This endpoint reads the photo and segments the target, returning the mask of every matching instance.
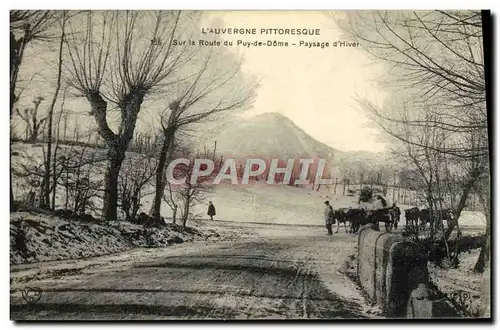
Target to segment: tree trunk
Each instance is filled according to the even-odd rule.
[[[10,171],[10,212],[16,212],[17,210],[16,204],[15,203],[13,191],[12,184],[12,171]]]
[[[69,204],[69,177],[68,162],[66,158],[65,157],[63,165],[65,168],[66,175],[65,178],[65,210],[68,210]]]
[[[155,191],[155,195],[153,203],[150,212],[150,217],[160,217],[161,205],[162,200],[166,184],[166,180],[164,171],[169,157],[168,156],[173,146],[173,142],[176,130],[176,127],[167,127],[164,133],[164,138],[160,154],[158,165],[156,171]]]
[[[63,135],[63,139],[66,144],[67,141],[67,127],[68,117],[68,113],[65,113],[64,116],[64,124]]]
[[[141,198],[139,197],[139,193],[141,192],[136,192],[135,196],[132,199],[132,212],[131,217],[136,220],[138,212],[140,208],[141,202],[140,204]]]
[[[55,205],[55,201],[57,189],[57,172],[56,174],[57,168],[57,154],[59,146],[59,128],[58,126],[58,131],[56,139],[56,144],[54,152],[54,159],[52,164],[53,180],[52,194],[51,205],[52,210],[55,211],[56,206]]]
[[[13,191],[12,169],[12,167],[11,166],[9,170],[10,191],[10,212],[16,212],[17,210],[17,208],[15,202]],[[10,135],[9,151],[10,150],[10,159],[11,161],[12,153],[12,139]]]
[[[178,209],[177,205],[174,205],[173,212],[173,217],[172,215],[173,219],[173,224],[177,223],[176,222],[177,209]]]
[[[66,18],[65,11],[63,11],[62,22],[62,28],[59,46],[58,65],[57,81],[56,86],[55,92],[49,109],[48,120],[48,134],[47,157],[45,167],[45,187],[44,194],[45,204],[49,206],[50,204],[50,181],[51,167],[52,145],[52,136],[53,116],[55,104],[56,103],[61,85],[62,65],[62,58],[63,47],[65,35],[65,24]],[[38,134],[37,129],[36,130],[36,134]],[[38,137],[35,135],[35,139]]]
[[[105,176],[105,191],[103,201],[102,217],[107,220],[112,221],[117,219],[118,193],[118,186],[119,174],[125,155],[128,145],[133,136],[138,114],[144,98],[144,93],[128,94],[120,105],[122,116],[120,125],[119,134],[115,134],[110,128],[107,121],[107,103],[99,92],[90,90],[85,95],[91,106],[92,110],[91,112],[95,119],[98,126],[98,133],[107,144],[109,161]]]
[[[11,29],[10,34],[10,119],[12,119],[14,105],[17,101],[18,97],[15,93],[16,86],[19,69],[27,42],[28,42],[28,37],[29,31],[25,29],[24,37],[20,40],[16,40],[14,33],[13,33]],[[15,202],[12,185],[12,170],[10,170],[10,208],[11,212],[15,212],[17,209]],[[10,152],[12,149],[12,139],[10,139]]]
[[[113,148],[110,152],[110,157],[106,171],[105,176],[105,191],[103,201],[102,217],[106,220],[111,221],[117,221],[118,193],[118,186],[119,174],[123,161],[125,157],[125,150],[114,150]]]
[[[33,129],[29,130],[31,131],[31,134],[28,139],[28,142],[34,143],[36,142],[38,137],[40,133],[39,132],[39,127],[36,122],[36,118],[35,117],[33,125]]]
[[[217,145],[217,141],[214,141],[214,146],[213,155],[212,159],[215,164],[215,160]]]
[[[189,214],[190,198],[188,197],[186,201],[185,201],[183,213],[182,222],[182,226],[185,230],[186,226],[186,225]],[[190,192],[188,190],[188,196]]]
[[[459,203],[455,212],[455,221],[452,221],[451,224],[447,229],[444,236],[445,240],[448,240],[450,236],[457,224],[459,218],[467,200],[469,194],[474,185],[476,178],[472,178],[469,182],[468,181],[462,193]]]
[[[491,222],[490,215],[490,200],[488,195],[486,201],[485,215],[486,217],[486,239],[481,249],[478,259],[474,268],[474,272],[483,273],[490,259],[490,220]]]
[[[474,268],[474,272],[481,273],[483,273],[486,266],[487,261],[489,260],[489,255],[488,257],[489,251],[489,238],[487,238],[481,248],[480,254]],[[489,230],[487,230],[487,235],[489,235]]]

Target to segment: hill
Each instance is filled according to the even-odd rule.
[[[306,133],[287,117],[278,113],[271,112],[258,115],[250,118],[242,119],[227,126],[214,137],[217,142],[217,152],[223,153],[225,157],[241,157],[245,158],[252,157],[275,158],[283,159],[298,158],[323,158],[330,159],[334,158],[338,151],[316,140]]]

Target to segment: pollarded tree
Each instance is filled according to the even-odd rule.
[[[105,175],[105,187],[102,217],[108,220],[117,220],[118,184],[119,173],[130,141],[133,137],[138,116],[144,102],[151,93],[160,91],[165,86],[175,81],[175,71],[190,58],[186,47],[173,46],[173,40],[182,36],[181,22],[190,23],[191,13],[183,13],[179,11],[108,11],[104,12],[89,12],[70,21],[71,37],[67,38],[69,53],[69,83],[85,97],[89,103],[100,135],[107,145],[109,159]],[[118,127],[113,130],[110,118],[111,111],[116,109],[119,113]]]
[[[174,143],[176,136],[195,124],[216,118],[218,114],[242,109],[252,103],[257,85],[248,77],[244,78],[241,69],[241,60],[237,58],[230,52],[222,47],[216,50],[199,47],[196,51],[185,70],[181,72],[182,78],[175,87],[175,92],[171,93],[172,97],[168,106],[162,113],[160,119],[163,135],[163,141],[160,153],[156,176],[156,188],[154,200],[149,215],[156,217],[160,216],[161,205],[166,185],[165,169],[175,147]]]

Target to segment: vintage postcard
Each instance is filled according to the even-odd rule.
[[[490,319],[491,204],[489,118],[491,111],[491,12],[468,10],[345,11],[10,10],[10,319],[17,320],[243,320]]]

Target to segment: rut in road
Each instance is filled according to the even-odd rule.
[[[146,315],[158,317],[188,317],[196,319],[203,319],[210,314],[209,318],[221,318],[225,319],[240,318],[264,318],[271,317],[332,319],[333,318],[364,318],[357,305],[341,299],[336,295],[326,290],[315,274],[306,273],[300,275],[297,285],[292,286],[293,290],[284,290],[285,285],[280,288],[275,288],[268,293],[269,287],[257,288],[247,292],[240,290],[231,290],[224,292],[217,290],[182,290],[174,289],[160,290],[147,289],[79,288],[56,289],[45,291],[43,295],[64,293],[99,294],[124,294],[132,298],[137,295],[169,295],[180,294],[186,298],[201,295],[209,298],[229,296],[237,301],[248,301],[250,297],[255,301],[250,308],[243,310],[238,309],[237,306],[222,306],[205,302],[198,297],[195,302],[185,299],[188,303],[183,304],[178,302],[166,305],[134,304],[90,304],[68,303],[39,303],[31,306],[21,305],[11,305],[11,312],[13,316],[19,313],[27,312],[31,314],[42,312],[48,316],[48,312],[57,318],[61,314],[75,313],[80,315],[87,314],[93,314],[97,319],[99,315],[112,314]],[[293,280],[288,269],[284,273],[274,270],[269,276],[281,276]],[[279,311],[273,308],[268,301],[281,301]]]
[[[12,300],[11,319],[71,319],[75,320],[106,319],[305,319],[366,318],[361,305],[327,289],[313,267],[310,254],[304,254],[297,259],[293,247],[302,246],[305,241],[295,239],[263,240],[233,243],[201,251],[181,252],[177,255],[161,257],[153,261],[137,262],[126,268],[119,268],[94,275],[77,284],[69,282],[44,288],[42,299],[35,305],[30,306]]]

